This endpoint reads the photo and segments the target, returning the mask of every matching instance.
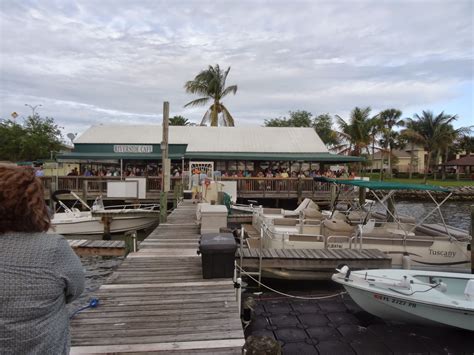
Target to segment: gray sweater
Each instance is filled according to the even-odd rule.
[[[0,354],[67,354],[69,350],[69,322],[66,304],[77,298],[82,292],[84,288],[84,271],[80,261],[67,242],[62,236],[42,233],[8,233],[0,235]]]

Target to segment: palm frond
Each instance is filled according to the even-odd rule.
[[[222,92],[221,97],[224,97],[230,93],[236,94],[238,88],[237,85],[233,85],[228,87]]]
[[[208,121],[210,121],[210,112],[211,112],[209,108],[205,113],[201,121],[200,125],[202,126],[206,126]]]
[[[202,106],[206,104],[207,104],[210,99],[209,97],[204,97],[202,98],[196,99],[184,105],[184,107],[191,107],[198,106]]]
[[[227,126],[233,127],[236,125],[232,116],[225,106],[222,104],[221,103],[221,107],[223,114],[224,125]]]

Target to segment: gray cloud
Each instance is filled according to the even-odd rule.
[[[261,125],[264,119],[286,115],[289,110],[306,109],[316,114],[324,112],[345,115],[356,105],[370,105],[376,110],[394,106],[406,111],[421,107],[429,108],[466,95],[461,91],[470,86],[472,94],[474,45],[473,40],[473,4],[470,0],[440,1],[233,1],[148,1],[132,2],[123,0],[89,1],[25,1],[3,0],[0,11],[0,117],[8,117],[13,110],[25,116],[30,113],[23,103],[44,104],[40,112],[52,116],[68,131],[81,131],[91,124],[103,122],[151,123],[160,120],[162,101],[170,100],[172,114],[180,114],[197,123],[206,108],[183,109],[183,105],[194,98],[184,92],[183,85],[211,63],[232,67],[227,83],[240,86],[237,95],[223,100],[240,125]],[[472,103],[464,102],[459,111],[472,118]]]

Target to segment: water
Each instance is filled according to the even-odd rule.
[[[110,275],[114,272],[124,259],[124,257],[113,257],[91,256],[80,258],[85,270],[86,282],[85,289],[81,296],[69,305],[68,306],[70,314],[76,310],[89,304],[89,301],[94,294]]]
[[[467,231],[470,226],[470,206],[474,202],[462,201],[448,201],[440,208],[447,224]],[[417,221],[424,217],[435,207],[434,203],[425,202],[403,201],[396,202],[396,207],[400,214],[415,217]],[[425,223],[442,223],[438,212],[434,212],[429,218],[425,220]]]
[[[70,309],[74,310],[88,304],[89,300],[94,293],[107,278],[120,264],[124,258],[122,257],[105,257],[95,256],[93,257],[82,257],[81,259],[86,271],[86,289],[82,296],[70,305]],[[447,224],[461,229],[468,230],[470,225],[470,206],[473,202],[466,202],[454,201],[445,203],[441,209]],[[435,207],[433,203],[426,202],[402,201],[396,202],[396,207],[400,214],[416,217],[417,220],[425,215]],[[426,223],[440,223],[439,213],[435,213],[426,220]],[[146,235],[140,235],[141,241]]]

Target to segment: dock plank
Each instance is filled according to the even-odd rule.
[[[200,237],[199,228],[194,221],[197,206],[185,201],[168,216],[168,222],[160,225],[141,243],[139,252],[131,253],[94,295],[100,299],[99,307],[82,312],[75,317],[71,323],[72,346],[70,354],[99,353],[149,353],[173,351],[179,353],[240,353],[245,340],[236,302],[234,285],[231,279],[214,279],[206,280],[202,278],[201,257],[196,254]],[[101,240],[94,247],[105,247]],[[120,246],[116,242],[106,245]]]

